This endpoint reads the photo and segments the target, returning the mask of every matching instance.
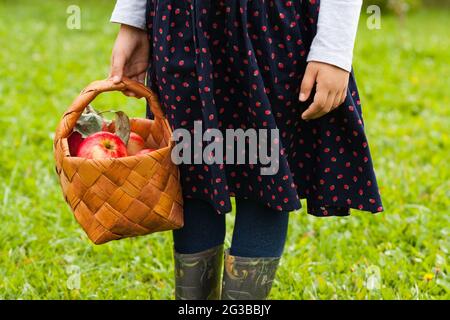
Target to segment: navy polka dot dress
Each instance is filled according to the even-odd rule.
[[[255,199],[278,211],[292,211],[301,208],[300,199],[307,199],[308,213],[318,216],[346,216],[352,208],[375,213],[383,210],[364,129],[359,97],[353,73],[350,77],[348,93],[345,103],[322,118],[306,122],[301,119],[301,114],[312,101],[300,103],[298,99],[300,86],[306,66],[306,58],[316,30],[320,0],[148,0],[147,15],[149,38],[152,43],[148,83],[158,95],[173,129],[184,128],[193,131],[194,121],[201,120],[204,129],[279,129],[280,139],[279,171],[274,175],[261,175],[259,164],[180,164],[183,193],[186,198],[206,199],[220,214],[231,211],[230,197]]]

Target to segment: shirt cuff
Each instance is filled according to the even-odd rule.
[[[329,64],[340,68],[348,72],[351,72],[353,55],[348,52],[342,52],[342,53],[334,51],[330,51],[324,50],[320,48],[313,47],[308,55],[307,62],[315,61]]]
[[[116,23],[123,24],[135,27],[144,30],[147,28],[146,23],[146,0],[118,0],[115,7],[110,20],[112,23]]]

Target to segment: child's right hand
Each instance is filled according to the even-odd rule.
[[[111,60],[111,68],[109,77],[112,78],[114,83],[119,83],[124,76],[142,83],[144,83],[146,73],[149,63],[149,53],[150,43],[146,31],[137,28],[122,24],[114,45]],[[134,96],[134,94],[130,92],[123,92],[129,96]]]

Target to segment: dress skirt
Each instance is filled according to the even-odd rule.
[[[203,134],[217,128],[225,138],[227,129],[258,130],[278,130],[279,139],[269,134],[271,151],[276,153],[276,169],[270,174],[263,174],[261,169],[268,166],[261,161],[232,164],[225,160],[212,163],[203,161],[179,164],[184,198],[202,199],[210,203],[219,214],[232,211],[230,197],[254,199],[278,211],[293,211],[301,208],[300,199],[306,199],[308,213],[317,216],[348,216],[351,208],[375,213],[383,210],[363,123],[361,105],[353,72],[350,76],[347,99],[341,106],[319,119],[306,122],[300,118],[313,99],[301,104],[298,99],[300,85],[307,65],[306,58],[316,32],[320,0],[147,0],[147,23],[151,46],[148,84],[158,95],[173,129],[183,128],[194,134],[195,121],[201,121]],[[147,109],[148,117],[153,117]],[[202,142],[206,146],[210,142]]]

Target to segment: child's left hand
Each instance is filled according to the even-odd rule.
[[[338,67],[325,63],[311,61],[308,63],[302,83],[299,98],[301,102],[305,102],[309,97],[314,86],[316,83],[316,91],[313,102],[302,115],[302,119],[306,120],[310,120],[319,118],[340,106],[344,102],[347,95],[347,91],[349,79],[349,72]]]

